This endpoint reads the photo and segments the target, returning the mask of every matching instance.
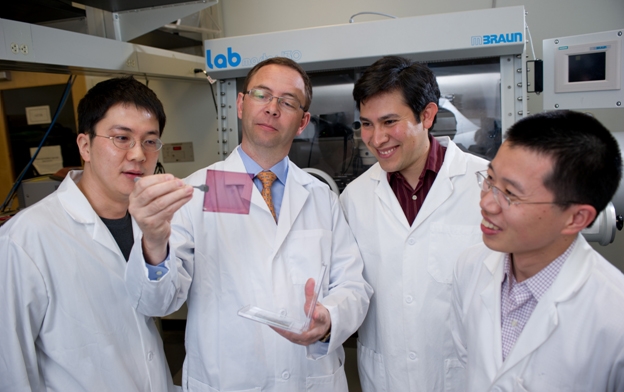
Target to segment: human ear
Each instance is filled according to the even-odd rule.
[[[597,213],[594,207],[590,205],[584,204],[579,205],[571,205],[570,210],[571,215],[570,215],[562,234],[576,234],[584,229],[592,223],[596,217]]]
[[[90,147],[91,141],[89,136],[85,133],[79,133],[76,140],[82,160],[85,162],[90,162]]]
[[[436,115],[438,111],[438,105],[433,102],[429,102],[421,113],[420,118],[421,116],[421,121],[423,124],[423,128],[427,129],[427,130],[431,128]]]
[[[311,114],[309,112],[305,112],[300,122],[300,125],[298,130],[296,134],[297,136],[301,134],[308,124],[311,118]]]
[[[239,119],[242,119],[242,107],[244,99],[244,93],[240,92],[239,94],[238,92],[237,100],[236,105],[237,103],[237,114]]]

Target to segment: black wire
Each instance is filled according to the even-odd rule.
[[[209,80],[209,83],[211,90],[213,100],[215,108],[215,110],[218,120],[218,108],[214,92],[212,84]],[[202,69],[198,68],[194,68],[194,73],[203,73],[207,78],[208,80],[208,75],[206,71]]]
[[[211,89],[211,93],[213,100],[215,108],[216,115],[218,116],[218,109],[216,100],[212,84],[210,82],[209,84]]]

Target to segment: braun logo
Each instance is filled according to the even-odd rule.
[[[495,34],[479,36],[471,36],[471,46],[491,45],[496,44],[511,43],[518,42],[522,42],[523,38],[522,33],[518,32],[514,32],[516,33]]]

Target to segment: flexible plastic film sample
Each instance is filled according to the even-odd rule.
[[[249,214],[251,201],[252,191],[254,185],[251,174],[247,173],[223,171],[207,170],[206,179],[206,184],[209,188],[209,192],[205,192],[203,210],[207,212],[231,213],[236,214]]]

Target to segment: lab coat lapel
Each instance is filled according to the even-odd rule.
[[[301,212],[309,195],[309,191],[304,187],[311,182],[311,177],[293,164],[289,162],[289,171],[287,179],[279,217],[277,227],[273,257],[275,256],[293,226],[295,221]]]
[[[409,230],[409,224],[395,194],[392,190],[387,179],[387,172],[384,171],[379,164],[376,164],[370,172],[370,179],[377,182],[377,186],[375,188],[376,197],[378,197],[383,205],[405,230]]]
[[[502,376],[505,372],[511,369],[542,345],[551,335],[558,325],[558,316],[555,302],[549,299],[542,298],[537,305],[524,328],[499,371],[495,380]]]
[[[70,216],[77,222],[86,226],[94,241],[107,248],[119,256],[121,260],[125,260],[119,248],[112,235],[106,226],[97,215],[84,195],[77,186],[75,182],[81,178],[83,172],[73,171],[65,179],[59,188],[59,199],[63,207]],[[135,234],[140,231],[136,228],[133,222],[133,230]]]
[[[496,378],[498,378],[511,369],[546,342],[559,325],[558,308],[558,304],[566,301],[573,297],[581,288],[590,276],[594,261],[590,257],[590,247],[580,234],[574,249],[562,267],[556,279],[540,300],[503,365]]]
[[[490,336],[494,344],[488,349],[484,349],[483,353],[490,356],[490,351],[493,356],[495,365],[491,370],[492,372],[491,377],[495,374],[495,369],[500,369],[502,365],[502,347],[501,324],[501,285],[504,274],[504,254],[493,252],[483,262],[485,267],[491,275],[490,282],[483,290],[480,294],[481,300],[486,311],[487,309],[488,319],[483,319],[481,327],[490,330],[483,333],[483,336]]]

